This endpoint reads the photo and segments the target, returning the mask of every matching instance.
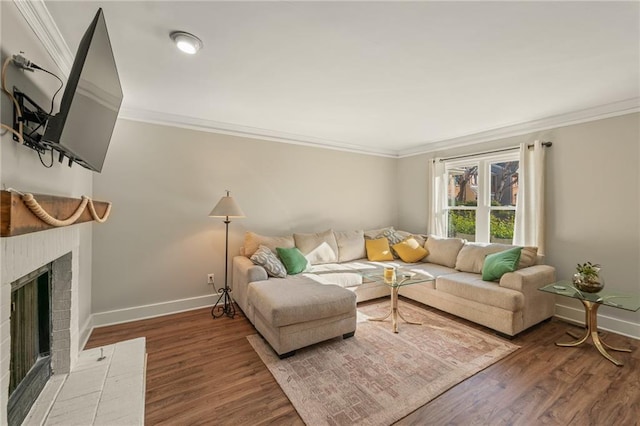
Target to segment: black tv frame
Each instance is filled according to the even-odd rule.
[[[62,162],[67,156],[69,168],[74,162],[92,171],[100,172],[102,167],[94,164],[89,164],[69,148],[61,144],[60,141],[71,105],[73,101],[93,38],[100,19],[104,20],[104,13],[100,7],[84,34],[79,44],[65,88],[58,113],[54,115],[49,114],[30,98],[14,86],[14,96],[17,100],[19,111],[14,107],[13,129],[18,131],[20,122],[24,125],[34,124],[38,130],[43,127],[43,131],[37,131],[32,135],[23,131],[24,145],[35,150],[41,155],[49,150],[53,150],[59,153],[58,161]],[[111,42],[107,31],[107,40],[111,48]],[[20,141],[14,133],[13,140]],[[118,107],[120,107],[122,100],[122,95]],[[114,51],[110,48],[112,55]],[[119,79],[116,68],[116,75]]]

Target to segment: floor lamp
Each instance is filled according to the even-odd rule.
[[[229,228],[230,218],[241,218],[246,216],[235,201],[230,195],[230,191],[226,190],[226,195],[221,198],[209,215],[211,217],[225,217],[224,222],[226,226],[225,243],[225,287],[219,290],[220,296],[212,308],[211,314],[214,319],[224,315],[233,318],[235,314],[235,309],[231,295],[231,291],[228,286],[228,264]],[[220,310],[219,302],[223,301],[222,311],[216,314],[216,307]]]

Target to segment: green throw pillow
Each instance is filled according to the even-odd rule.
[[[492,281],[500,279],[504,273],[515,271],[520,260],[522,247],[516,247],[504,251],[491,254],[486,256],[484,262],[482,272],[482,279],[486,281]]]
[[[299,249],[295,247],[291,248],[285,248],[277,247],[276,250],[279,257],[282,262],[287,270],[287,274],[292,275],[297,274],[303,272],[306,268],[308,263],[306,257],[301,253]]]

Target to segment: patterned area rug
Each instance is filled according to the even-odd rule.
[[[357,329],[354,337],[344,340],[337,338],[299,350],[293,357],[280,360],[268,344],[258,335],[246,336],[307,425],[389,425],[402,418],[447,390],[518,349],[516,345],[495,336],[463,325],[409,304],[401,302],[400,310],[408,320],[423,321],[423,325],[410,325],[400,321],[398,334],[392,333],[390,321],[370,322],[366,318],[387,315],[389,302],[385,302],[359,307]]]

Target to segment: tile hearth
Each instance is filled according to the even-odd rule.
[[[69,374],[49,382],[25,420],[25,424],[60,425],[143,425],[144,419],[146,355],[145,338],[139,338],[101,347],[82,351],[79,355],[77,363]],[[105,358],[99,361],[102,354]]]

